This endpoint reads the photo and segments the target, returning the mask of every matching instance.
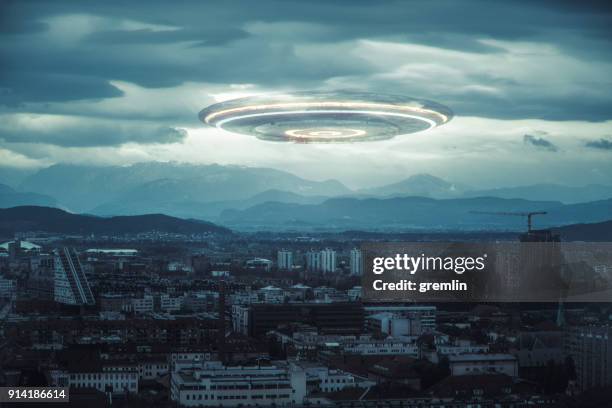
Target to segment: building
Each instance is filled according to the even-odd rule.
[[[58,352],[57,360],[59,365],[49,372],[52,386],[71,387],[71,393],[73,389],[95,389],[101,392],[113,394],[134,394],[138,393],[139,368],[136,362],[123,359],[102,358],[100,354],[90,347],[79,347]]]
[[[467,339],[456,339],[453,343],[437,344],[436,346],[436,350],[439,355],[445,356],[467,354],[480,354],[489,352],[489,346],[482,344],[476,344],[472,341]],[[520,356],[519,359],[520,362]]]
[[[218,362],[202,362],[201,367],[175,371],[171,372],[171,399],[181,406],[212,406],[216,407],[261,406],[290,406],[302,404],[306,395],[306,375],[302,369],[294,365],[282,366],[225,366]]]
[[[154,310],[154,299],[152,295],[145,295],[141,298],[136,298],[132,299],[132,310],[136,313],[141,314],[148,313],[152,313]]]
[[[290,250],[282,249],[278,251],[277,256],[277,265],[279,270],[291,270],[293,266],[293,254]]]
[[[320,252],[321,262],[321,272],[326,273],[335,272],[336,268],[336,253],[333,249],[326,248]]]
[[[262,336],[269,332],[289,323],[302,323],[317,327],[322,334],[358,334],[362,332],[364,323],[363,308],[360,303],[338,303],[298,303],[276,304],[253,304],[249,306],[237,307],[233,309],[234,314],[233,318],[241,333],[254,337]]]
[[[272,261],[267,259],[261,258],[255,258],[246,261],[246,268],[250,270],[254,270],[268,272],[271,270],[273,263]]]
[[[230,273],[229,271],[224,271],[214,270],[212,271],[211,272],[211,277],[216,278],[229,278],[231,274]]]
[[[123,394],[127,393],[134,394],[138,393],[138,381],[139,377],[138,366],[135,364],[125,364],[121,365],[113,364],[104,364],[99,367],[83,367],[74,371],[65,371],[52,373],[52,377],[56,385],[63,386],[68,386],[72,388],[93,388],[102,392],[109,392],[113,394]]]
[[[160,295],[160,310],[166,312],[176,312],[181,310],[183,302],[183,297],[181,296],[176,297],[172,297],[166,294]]]
[[[54,299],[56,302],[73,305],[94,305],[95,301],[90,287],[75,249],[65,247],[54,251]]]
[[[483,374],[504,374],[513,377],[518,377],[518,362],[516,356],[509,354],[461,354],[459,355],[452,355],[448,357],[452,376]]]
[[[348,290],[347,291],[347,295],[350,301],[354,301],[353,302],[361,300],[363,291],[361,286],[354,286],[354,287]]]
[[[190,274],[194,272],[194,270],[192,266],[181,261],[171,261],[173,262],[169,262],[167,268],[168,272],[179,273],[185,273]]]
[[[393,337],[404,336],[408,336],[413,334],[411,330],[411,320],[400,315],[387,312],[383,312],[366,317],[366,327],[370,332],[387,334]]]
[[[258,290],[258,294],[262,296],[261,297],[265,303],[284,303],[285,298],[285,294],[283,289],[270,285],[267,286],[262,288]]]
[[[348,372],[337,369],[331,369],[325,366],[317,364],[311,364],[304,362],[298,362],[305,372],[307,381],[308,391],[318,392],[319,391],[327,393],[339,391],[345,388],[351,388],[356,387],[357,383],[355,376]],[[374,385],[374,383],[368,382],[368,385]]]
[[[395,339],[390,337],[385,339],[364,338],[350,339],[339,342],[338,346],[342,351],[343,354],[349,354],[367,356],[396,356],[400,355],[415,358],[420,358],[419,346],[410,339]]]
[[[26,292],[35,299],[44,300],[54,300],[54,281],[55,277],[54,258],[53,254],[38,254],[30,257],[30,272],[27,280],[25,283]]]
[[[389,313],[395,316],[395,318],[407,318],[410,322],[410,335],[418,335],[435,331],[436,327],[436,312],[437,310],[435,306],[414,306],[392,305],[386,305],[384,306],[365,306],[365,311],[366,317],[382,313]]]
[[[354,276],[362,276],[364,267],[362,253],[360,249],[355,248],[350,251],[350,274]]]
[[[312,250],[307,252],[306,252],[305,256],[306,268],[308,271],[313,272],[317,272],[321,270],[321,255],[320,251],[316,251]]]
[[[573,358],[576,371],[577,386],[583,391],[593,388],[600,387],[604,387],[612,385],[612,327],[606,327],[582,326],[569,329],[566,339],[566,352]]]
[[[318,251],[314,250],[308,251],[305,256],[306,264],[306,270],[313,272],[322,272],[324,273],[335,272],[337,263],[336,260],[336,251],[329,248]]]
[[[196,292],[193,292],[183,297],[183,306],[186,310],[197,313],[215,310],[217,307],[219,299],[219,293],[211,291],[200,291]]]
[[[0,298],[12,298],[16,293],[16,284],[14,280],[6,279],[2,277],[0,277]]]
[[[250,307],[248,306],[238,304],[234,304],[232,307],[232,328],[234,332],[239,333],[244,335],[248,335],[249,329],[249,315]]]
[[[31,255],[40,252],[41,248],[39,245],[27,241],[23,241],[20,239],[14,239],[16,240],[5,242],[0,245],[0,251],[6,251],[8,254],[10,259],[14,260],[18,258],[23,254]]]

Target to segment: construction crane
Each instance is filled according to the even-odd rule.
[[[471,213],[480,214],[496,215],[515,216],[527,217],[527,222],[528,232],[532,232],[532,217],[535,215],[545,215],[548,213],[544,211],[524,212],[497,212],[475,211],[471,211]]]

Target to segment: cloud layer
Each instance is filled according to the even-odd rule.
[[[270,163],[304,173],[305,169],[322,168],[312,177],[335,178],[345,170],[318,162],[319,147],[295,147],[295,160],[289,163],[274,155],[276,147],[212,131],[201,132],[196,113],[210,103],[236,96],[273,91],[316,89],[359,89],[400,94],[437,101],[450,106],[470,129],[455,127],[429,134],[416,145],[405,138],[398,147],[412,149],[416,162],[428,158],[439,175],[458,174],[449,161],[459,151],[470,157],[472,167],[491,168],[490,158],[500,152],[498,166],[510,167],[523,159],[538,162],[541,154],[564,157],[565,166],[586,166],[580,156],[587,157],[595,181],[612,181],[602,175],[609,159],[612,112],[612,12],[603,2],[538,2],[512,1],[493,3],[482,0],[459,2],[352,1],[349,7],[344,3],[324,1],[307,2],[266,0],[253,7],[251,2],[188,2],[179,7],[158,0],[139,5],[116,2],[13,2],[0,5],[0,155],[8,166],[43,165],[65,161],[88,161],[94,163],[126,163],[141,160],[164,160],[178,158],[189,161],[246,163],[263,166]],[[386,146],[374,147],[392,157],[366,157],[384,175],[412,173],[410,166],[397,166],[408,152],[386,150]],[[345,176],[359,185],[369,183],[368,175],[355,170]],[[344,151],[362,151],[361,146],[344,147]],[[483,179],[482,170],[472,175]]]

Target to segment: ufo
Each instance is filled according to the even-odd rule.
[[[305,91],[288,94],[274,94],[234,99],[212,105],[201,111],[199,115],[201,121],[210,126],[234,133],[253,136],[266,141],[305,143],[327,143],[377,141],[428,130],[444,124],[452,119],[453,113],[449,108],[433,102],[401,96],[384,94],[347,91],[324,92],[318,91]]]

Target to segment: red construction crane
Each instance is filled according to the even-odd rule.
[[[471,211],[471,213],[480,214],[496,215],[515,216],[527,217],[527,222],[528,232],[532,232],[532,216],[537,215],[545,215],[548,213],[544,211],[524,212],[498,212],[476,211]]]

